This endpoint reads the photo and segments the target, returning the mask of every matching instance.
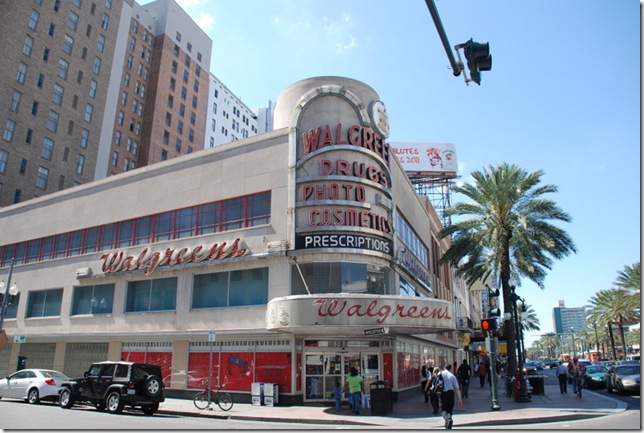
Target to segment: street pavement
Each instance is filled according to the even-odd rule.
[[[470,382],[469,398],[463,399],[463,406],[455,405],[453,417],[453,428],[479,427],[505,425],[523,425],[527,424],[591,418],[613,414],[626,410],[627,405],[619,400],[606,396],[604,392],[595,392],[584,389],[581,398],[572,393],[572,386],[568,384],[568,394],[561,394],[556,377],[543,375],[543,394],[532,394],[530,402],[515,402],[513,397],[506,396],[503,380],[499,379],[498,405],[500,410],[492,410],[492,399],[490,387],[487,383],[483,389],[476,380]],[[193,405],[192,400],[168,398],[160,405],[159,413],[226,419],[285,422],[312,424],[311,428],[319,428],[319,425],[348,426],[378,429],[421,429],[444,428],[444,419],[439,415],[432,415],[431,404],[425,404],[419,387],[419,393],[394,401],[392,411],[383,415],[372,415],[369,408],[361,410],[359,415],[353,413],[345,403],[340,411],[331,406],[312,404],[305,404],[297,406],[258,406],[247,403],[235,403],[230,411],[224,412],[215,405],[210,409],[200,410]]]

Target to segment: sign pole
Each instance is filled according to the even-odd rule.
[[[490,357],[490,371],[492,399],[492,404],[491,408],[493,411],[497,411],[501,409],[501,408],[498,402],[498,395],[497,380],[496,365],[497,339],[492,332],[488,331],[486,344],[490,347],[489,355]]]
[[[213,354],[213,344],[216,338],[216,334],[214,330],[210,330],[209,333],[208,339],[210,343],[209,362],[209,368],[208,391],[208,405],[209,407],[211,402],[212,382],[212,368],[213,362],[212,358]]]

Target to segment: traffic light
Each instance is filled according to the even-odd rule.
[[[489,51],[489,43],[487,42],[478,43],[471,39],[464,44],[464,52],[470,74],[471,80],[480,85],[480,71],[490,71],[492,64],[492,58]]]
[[[497,323],[495,318],[490,318],[486,319],[482,319],[481,322],[481,329],[485,332],[491,331],[495,331],[497,328]]]
[[[500,292],[498,288],[491,288],[488,286],[486,286],[488,293],[488,306],[489,308],[488,313],[488,317],[500,317],[501,313],[499,302],[499,298]]]

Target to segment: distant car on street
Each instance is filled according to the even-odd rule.
[[[46,369],[24,369],[16,372],[5,378],[0,381],[0,398],[10,398],[23,399],[29,403],[34,404],[38,403],[42,400],[48,400],[57,401],[62,383],[69,380],[69,377],[59,371]]]
[[[536,374],[538,369],[537,365],[535,362],[529,361],[524,364],[524,372],[529,375],[532,374]]]

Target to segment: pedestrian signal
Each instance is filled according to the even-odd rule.
[[[492,318],[487,318],[489,319],[482,319],[481,322],[481,327],[484,332],[497,330],[497,326],[496,319]]]

